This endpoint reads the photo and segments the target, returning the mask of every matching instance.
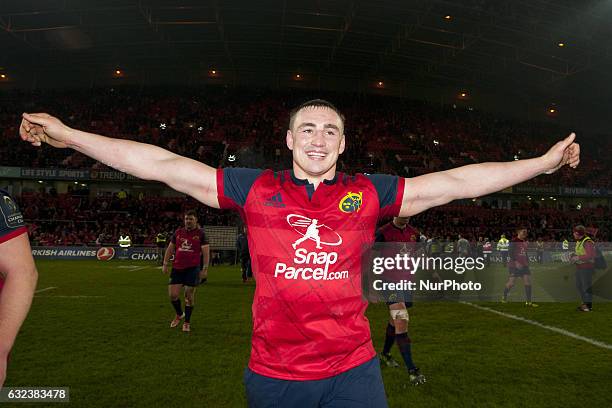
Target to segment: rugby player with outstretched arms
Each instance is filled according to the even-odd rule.
[[[16,203],[6,191],[0,189],[0,389],[5,381],[9,353],[13,345],[18,332],[30,308],[38,276],[33,258],[23,217]]]
[[[155,146],[128,140],[110,138],[70,128],[58,119],[44,113],[24,114],[20,129],[20,138],[36,146],[46,143],[56,147],[72,148],[109,166],[142,179],[159,181],[214,208],[230,208],[238,211],[247,225],[253,272],[257,282],[253,305],[253,328],[251,356],[244,378],[248,403],[252,407],[274,406],[291,407],[387,407],[382,379],[365,312],[367,304],[362,297],[360,256],[363,247],[373,242],[377,219],[389,216],[410,216],[457,199],[479,197],[504,189],[545,173],[550,174],[566,164],[574,168],[579,164],[579,148],[573,133],[539,157],[509,162],[475,164],[411,178],[382,175],[348,175],[336,171],[337,157],[345,151],[344,117],[330,102],[312,99],[291,112],[285,141],[293,156],[292,169],[281,171],[230,168],[216,169]],[[318,235],[308,229],[316,218]],[[298,243],[307,234],[309,239]]]

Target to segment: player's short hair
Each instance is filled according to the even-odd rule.
[[[585,226],[581,225],[576,225],[573,230],[575,232],[581,235],[585,235],[586,231],[586,230]]]
[[[528,230],[528,227],[525,225],[520,225],[516,227],[516,232],[518,232],[522,230]]]
[[[321,107],[328,108],[334,111],[340,117],[343,128],[344,128],[345,116],[341,113],[337,107],[330,102],[326,100],[320,99],[314,99],[305,102],[295,108],[291,110],[290,114],[289,125],[289,129],[292,129],[294,124],[295,118],[300,110],[307,108],[312,108]]]
[[[187,216],[192,216],[196,218],[196,219],[198,218],[197,213],[195,210],[191,209],[192,210],[187,210],[184,215]]]

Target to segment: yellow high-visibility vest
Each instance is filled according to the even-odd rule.
[[[592,240],[590,237],[586,236],[581,240],[576,242],[575,249],[575,251],[576,255],[581,256],[586,255],[586,251],[584,247],[584,243],[589,240],[593,241]]]

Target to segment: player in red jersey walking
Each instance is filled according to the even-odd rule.
[[[529,266],[528,252],[528,240],[527,242],[528,231],[526,227],[518,227],[516,231],[516,235],[510,244],[508,269],[510,275],[504,289],[502,303],[506,303],[510,291],[514,285],[516,278],[522,278],[525,292],[525,305],[531,307],[538,307],[538,304],[532,302],[532,296],[531,273]]]
[[[7,368],[8,356],[20,328],[29,310],[37,281],[37,272],[34,262],[23,217],[16,203],[5,190],[0,190],[0,389],[4,382]]]
[[[193,210],[188,210],[184,216],[184,228],[177,229],[173,235],[164,255],[163,266],[163,273],[168,274],[170,258],[175,254],[168,287],[171,304],[177,314],[170,324],[171,329],[176,327],[184,317],[184,322],[182,328],[183,332],[190,332],[190,321],[195,303],[195,291],[200,282],[206,278],[209,261],[209,244],[203,229],[199,228],[197,222],[197,213]],[[185,287],[185,311],[183,314],[180,298],[180,290]]]
[[[253,331],[251,356],[244,379],[250,407],[280,406],[285,407],[387,407],[386,398],[365,312],[367,304],[362,297],[360,256],[364,246],[373,242],[377,219],[388,216],[410,216],[456,199],[477,197],[501,190],[544,173],[550,174],[567,164],[575,168],[579,162],[579,147],[574,141],[574,133],[557,143],[543,157],[500,163],[481,163],[412,178],[381,175],[348,175],[336,172],[337,157],[345,151],[344,117],[330,102],[314,99],[291,111],[285,142],[293,154],[293,169],[279,172],[235,168],[217,169],[154,146],[127,140],[113,139],[73,129],[47,114],[24,114],[20,129],[20,138],[36,146],[46,143],[56,147],[70,147],[105,164],[143,179],[161,181],[213,208],[232,208],[239,212],[247,225],[253,270],[257,282],[253,306]],[[307,230],[315,218],[322,224],[318,231],[319,242]],[[308,238],[293,249],[292,244],[307,234]]]

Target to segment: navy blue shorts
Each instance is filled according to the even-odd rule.
[[[527,275],[532,275],[528,266],[525,267],[521,268],[518,268],[510,267],[509,270],[510,275],[513,276],[517,277]]]
[[[341,374],[321,380],[301,381],[292,381],[272,378],[256,374],[247,367],[244,374],[244,380],[249,408],[369,408],[388,408],[378,357],[371,360]]]
[[[386,297],[386,304],[389,306],[396,303],[404,303],[407,309],[413,307],[413,292],[408,290],[404,290],[406,291],[402,291],[392,292],[388,293]]]
[[[200,269],[197,265],[195,267],[180,269],[173,268],[171,272],[170,277],[169,284],[178,284],[195,287],[199,285],[200,280],[199,277]]]

